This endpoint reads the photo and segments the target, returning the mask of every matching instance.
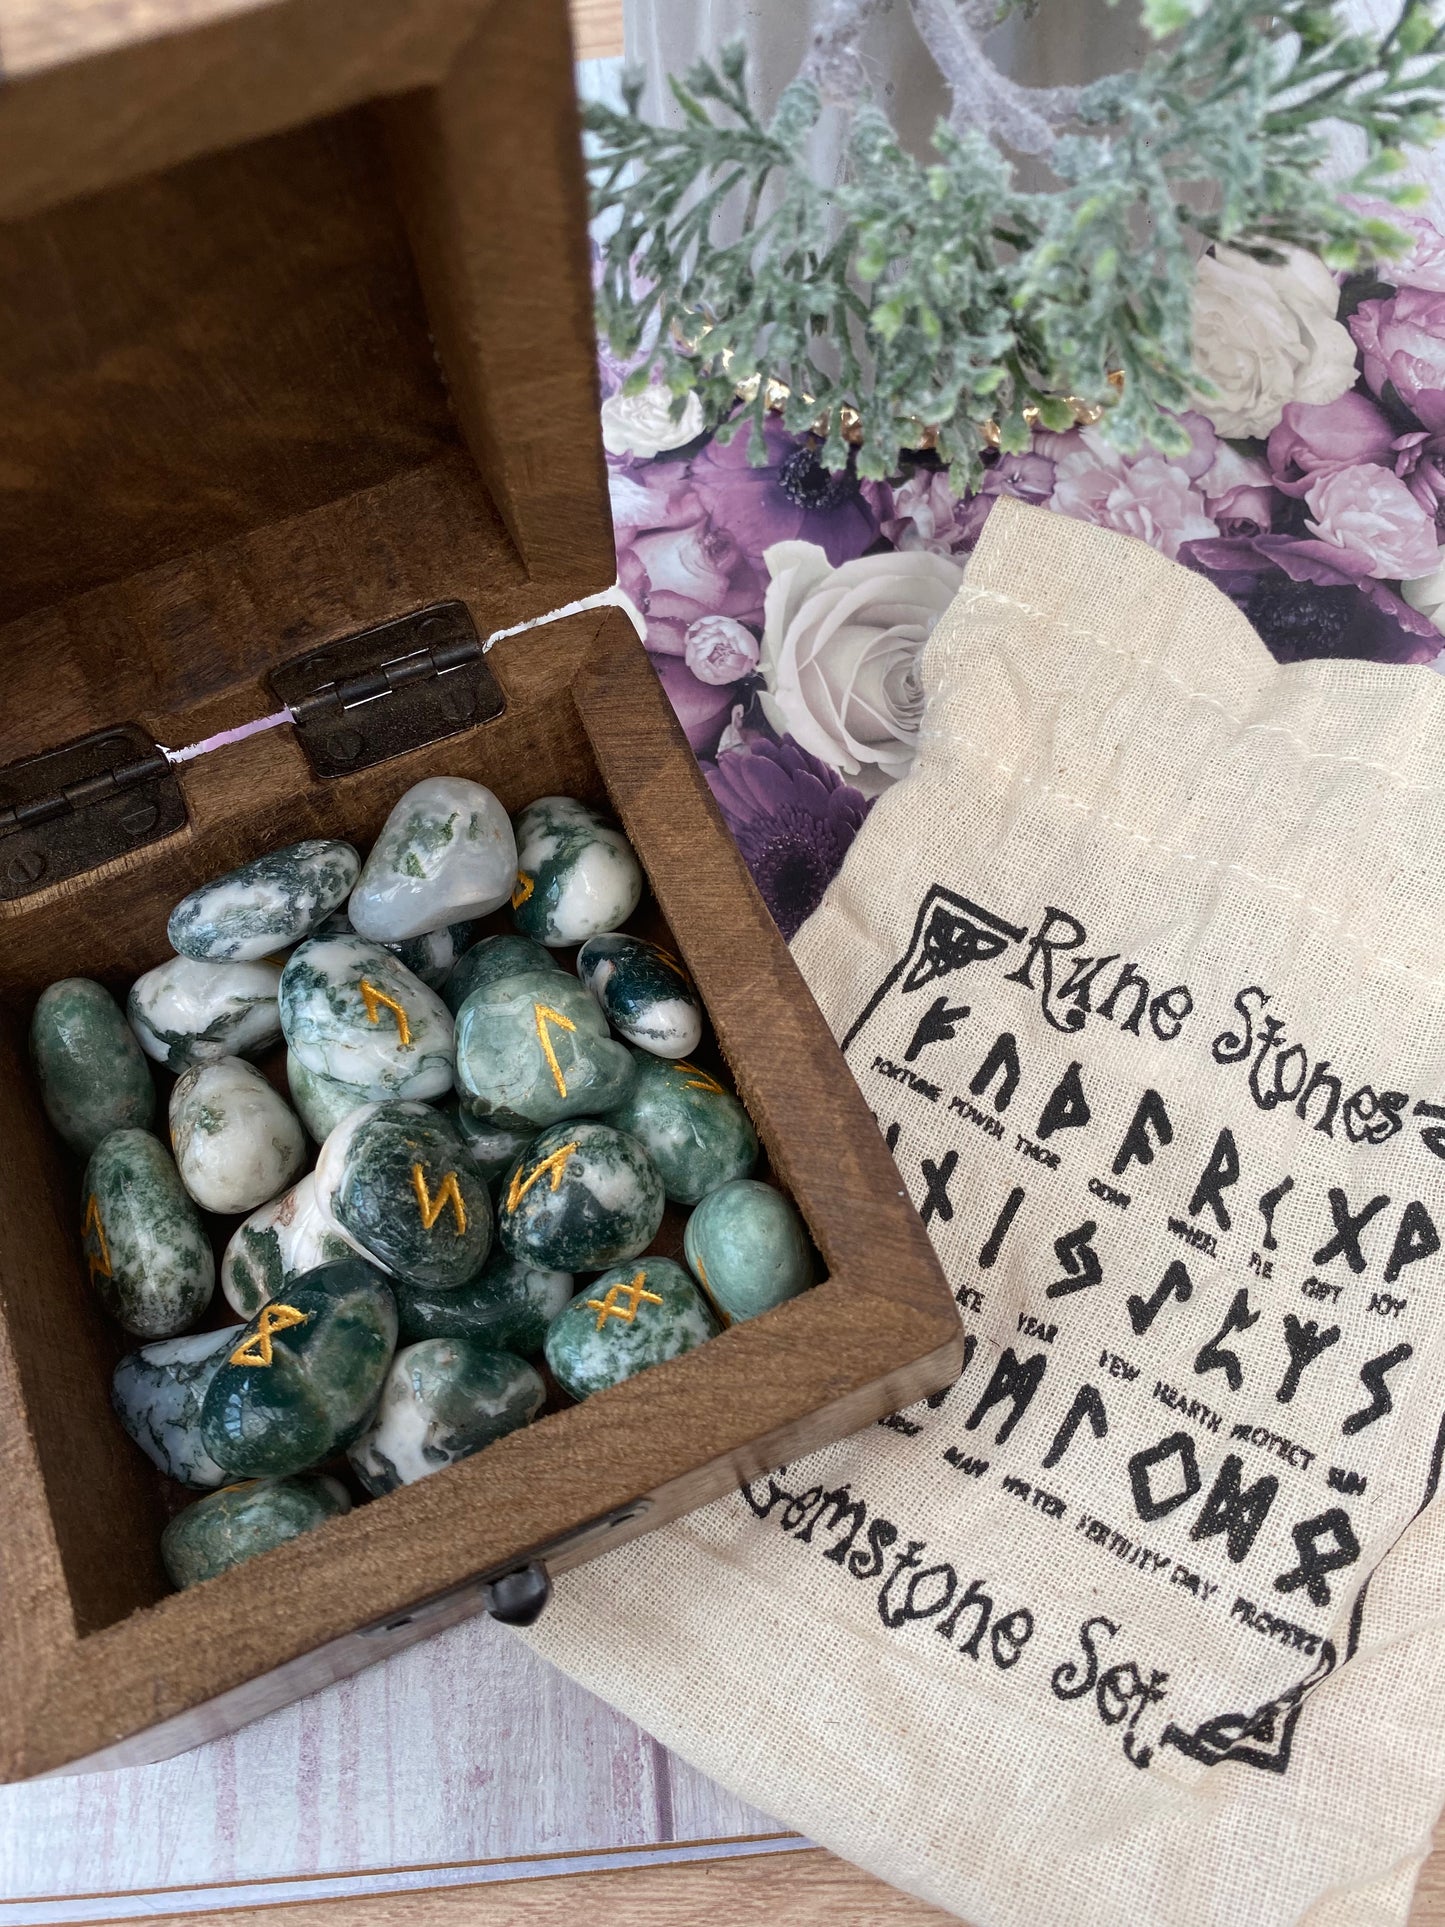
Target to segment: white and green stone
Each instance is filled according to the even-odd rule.
[[[749,1175],[756,1165],[760,1145],[743,1105],[708,1073],[686,1062],[671,1062],[638,1052],[634,1082],[620,1105],[607,1114],[606,1121],[641,1141],[662,1176],[668,1199],[690,1206],[721,1185]]]
[[[47,1116],[68,1147],[86,1158],[111,1131],[131,1127],[146,1129],[154,1120],[156,1098],[150,1071],[134,1033],[111,993],[93,979],[70,978],[49,985],[38,999],[30,1027],[30,1050]]]
[[[548,1367],[563,1389],[579,1400],[686,1353],[717,1334],[720,1325],[687,1272],[672,1259],[655,1257],[612,1267],[578,1293],[549,1327],[544,1350]]]
[[[459,1103],[454,1110],[448,1112],[473,1160],[490,1186],[494,1186],[505,1174],[537,1133],[535,1125],[526,1122],[515,1126],[498,1123],[494,1118],[483,1119],[475,1116]]]
[[[541,1352],[548,1325],[574,1295],[573,1274],[519,1262],[499,1250],[473,1279],[453,1291],[395,1283],[402,1343],[411,1343],[427,1338],[466,1338],[528,1358]]]
[[[657,1233],[665,1206],[663,1181],[640,1142],[612,1127],[592,1120],[574,1120],[541,1132],[510,1171],[498,1202],[498,1227],[501,1245],[517,1260],[549,1269],[572,1272],[600,1269],[643,1252]]]
[[[487,937],[474,944],[460,957],[442,990],[442,996],[455,1015],[472,991],[503,978],[528,972],[543,971],[563,972],[563,966],[544,946],[518,934],[503,933]]]
[[[237,1336],[237,1345],[215,1375],[202,1403],[201,1434],[206,1450],[234,1477],[282,1476],[311,1468],[348,1446],[363,1430],[378,1399],[397,1341],[397,1311],[388,1283],[375,1267],[356,1257],[306,1273],[288,1286],[284,1296],[265,1305]]]
[[[195,1333],[146,1345],[120,1359],[112,1376],[112,1405],[126,1433],[164,1474],[186,1485],[206,1489],[224,1484],[228,1475],[206,1452],[200,1436],[200,1409],[209,1383],[239,1339],[239,1326],[223,1330]]]
[[[84,1178],[82,1214],[83,1254],[91,1282],[107,1311],[129,1332],[143,1339],[170,1337],[189,1329],[207,1309],[214,1288],[215,1268],[211,1246],[199,1216],[164,1145],[148,1132],[128,1128],[109,1134],[91,1156]]]
[[[376,1411],[364,1434],[350,1447],[348,1457],[366,1491],[377,1497],[420,1479],[477,1452],[508,1433],[528,1424],[539,1412],[546,1396],[542,1379],[532,1367],[511,1354],[467,1338],[430,1338],[405,1347],[394,1358]]]
[[[324,1144],[315,1172],[317,1201],[345,1236],[385,1271],[409,1283],[445,1291],[463,1285],[481,1269],[491,1245],[492,1207],[486,1181],[471,1159],[451,1118],[418,1102],[389,1102],[366,1107],[345,1120]]]
[[[406,792],[392,809],[366,861],[347,909],[355,931],[378,942],[400,942],[463,920],[474,920],[501,907],[512,894],[518,864],[513,828],[497,797],[482,785],[461,777],[437,776],[424,779]]]
[[[315,1173],[308,1173],[281,1195],[260,1206],[237,1229],[226,1246],[220,1269],[221,1290],[228,1304],[243,1320],[253,1317],[265,1303],[282,1294],[284,1287],[306,1272],[353,1255],[353,1248],[321,1208],[316,1195]]]
[[[201,960],[229,962],[259,960],[284,950],[308,936],[351,892],[360,868],[359,853],[348,843],[330,839],[310,839],[266,853],[190,893],[171,912],[166,933],[176,953]]]
[[[568,797],[541,797],[516,817],[517,883],[512,895],[513,916],[520,932],[548,946],[579,944],[599,933],[616,929],[635,911],[643,890],[643,875],[635,854],[622,831],[588,806]]]
[[[171,1141],[181,1182],[202,1208],[227,1216],[250,1211],[283,1189],[299,1172],[305,1160],[306,1140],[300,1122],[258,1068],[234,1056],[195,1066],[183,1073],[172,1089],[169,1108]]]
[[[175,957],[147,972],[131,986],[126,1015],[145,1053],[178,1073],[193,1064],[261,1053],[280,1040],[282,1032],[278,998],[282,975],[279,965],[265,961],[222,963]]]
[[[350,1511],[352,1499],[337,1479],[324,1475],[248,1480],[208,1495],[171,1518],[161,1539],[162,1560],[174,1585],[182,1589],[216,1576],[249,1559]]]
[[[580,948],[576,962],[577,973],[618,1033],[637,1048],[664,1059],[685,1058],[696,1049],[703,1036],[703,1010],[690,976],[670,952],[645,939],[616,931],[591,938]]]
[[[452,1089],[453,1020],[442,1000],[382,945],[357,936],[337,935],[306,940],[288,958],[280,983],[281,1024],[290,1050],[305,1070],[365,1090],[368,1100],[437,1097]]]
[[[464,1106],[478,1116],[545,1125],[564,1118],[607,1111],[621,1101],[634,1075],[631,1054],[612,1038],[597,1003],[576,980],[561,973],[529,972],[485,984],[471,993],[458,1014],[456,1029],[456,1080]]]
[[[457,922],[404,941],[385,943],[384,947],[391,951],[402,963],[432,989],[441,991],[456,963],[472,941],[476,924],[469,920]],[[313,934],[319,936],[357,934],[345,910],[333,912]]]
[[[740,1179],[710,1192],[693,1211],[685,1227],[684,1245],[686,1260],[721,1314],[731,1323],[751,1318],[800,1294],[813,1283],[813,1253],[803,1221],[792,1203],[773,1187],[754,1179]]]
[[[286,1055],[287,1082],[293,1105],[310,1135],[318,1145],[351,1113],[371,1100],[364,1089],[309,1071],[289,1049]]]

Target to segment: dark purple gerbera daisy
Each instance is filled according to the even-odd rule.
[[[757,743],[724,752],[707,772],[710,786],[768,908],[784,937],[790,940],[817,905],[840,867],[872,802],[842,780],[838,773],[785,736],[779,744]]]

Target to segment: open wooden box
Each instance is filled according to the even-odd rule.
[[[227,1730],[498,1600],[497,1581],[538,1564],[559,1570],[943,1385],[959,1369],[961,1336],[949,1292],[872,1120],[738,858],[629,624],[613,610],[579,615],[481,652],[474,639],[606,586],[614,570],[596,419],[584,214],[564,0],[205,0],[139,10],[152,37],[128,39],[114,12],[77,3],[19,10],[33,37],[0,26],[0,666],[0,1562],[0,1777],[155,1759]],[[830,1275],[816,1290],[702,1348],[187,1593],[170,1594],[157,1560],[163,1493],[108,1411],[108,1372],[127,1343],[90,1296],[80,1255],[77,1171],[46,1126],[24,1055],[33,997],[58,975],[90,974],[119,988],[165,954],[166,912],[195,883],[279,842],[332,833],[366,844],[403,787],[438,770],[482,779],[513,809],[547,791],[609,801],[633,839],[777,1174],[804,1214]],[[283,699],[299,718],[170,768],[155,745],[187,745],[276,711]]]

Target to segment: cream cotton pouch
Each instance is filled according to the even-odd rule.
[[[1403,1921],[1445,1788],[1445,1509],[1435,1503],[1445,1442],[1445,682],[1427,670],[1334,661],[1277,666],[1242,615],[1210,585],[1131,539],[1001,500],[922,662],[927,699],[917,764],[881,798],[793,952],[869,1101],[954,1285],[967,1338],[965,1371],[949,1390],[561,1580],[533,1644],[725,1786],[877,1874],[984,1927],[1380,1927]]]

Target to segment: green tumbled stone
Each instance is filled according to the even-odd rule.
[[[220,1284],[225,1299],[242,1319],[252,1319],[264,1303],[283,1294],[285,1286],[306,1272],[355,1255],[353,1248],[318,1204],[314,1172],[305,1175],[280,1196],[259,1207],[235,1231],[225,1249],[220,1271]]]
[[[516,849],[512,826],[502,805],[489,789],[464,777],[439,775],[423,778],[404,793],[390,812],[365,863],[348,908],[356,931],[385,944],[408,939],[459,921],[476,919],[500,908],[511,894],[516,876]]]
[[[528,972],[551,971],[563,974],[563,966],[544,946],[520,935],[505,933],[485,938],[473,945],[459,958],[441,991],[444,1000],[455,1015],[472,991],[504,978]]]
[[[588,806],[568,797],[543,797],[524,809],[515,820],[518,874],[512,904],[515,922],[522,933],[550,946],[578,944],[599,933],[616,929],[633,913],[642,895],[643,876],[635,855],[622,831]]]
[[[803,1222],[792,1203],[771,1185],[744,1178],[709,1193],[690,1216],[684,1234],[685,1257],[715,1305],[731,1323],[751,1318],[803,1292],[813,1281],[812,1251]]]
[[[397,1330],[396,1304],[383,1274],[361,1259],[351,1259],[306,1273],[249,1322],[206,1392],[201,1419],[202,1441],[213,1459],[234,1476],[282,1476],[314,1466],[351,1443],[369,1420],[395,1349]]]
[[[536,1371],[517,1357],[468,1338],[432,1338],[407,1346],[394,1358],[377,1410],[366,1430],[349,1450],[349,1459],[366,1490],[377,1497],[470,1456],[533,1419],[544,1403],[545,1387]]]
[[[354,1111],[371,1101],[364,1089],[309,1071],[289,1049],[286,1056],[287,1081],[293,1104],[309,1134],[317,1144],[323,1143],[332,1130]]]
[[[456,1078],[463,1103],[478,1116],[526,1120],[539,1127],[571,1116],[594,1115],[620,1103],[634,1075],[628,1051],[612,1038],[597,1003],[576,980],[559,973],[529,972],[484,985],[470,994],[456,1018]]]
[[[329,1476],[252,1479],[210,1494],[171,1518],[161,1538],[161,1556],[172,1582],[182,1589],[213,1577],[351,1510],[351,1501],[342,1484]]]
[[[643,1252],[656,1234],[666,1205],[662,1180],[640,1142],[612,1127],[589,1120],[577,1120],[540,1133],[509,1173],[498,1206],[498,1228],[502,1246],[518,1260],[557,1270],[572,1272],[600,1269]]]
[[[592,938],[580,948],[576,962],[578,976],[596,998],[609,1022],[629,1043],[664,1060],[684,1058],[697,1048],[703,1033],[703,1009],[688,973],[669,951],[647,940],[613,931]]]
[[[582,1399],[697,1347],[719,1331],[718,1323],[687,1271],[670,1259],[651,1258],[609,1269],[576,1296],[550,1326],[545,1345],[546,1362],[560,1385],[574,1398]]]
[[[250,1056],[268,1048],[282,1036],[278,1001],[281,967],[267,961],[219,963],[174,956],[145,974],[130,988],[126,1014],[145,1053],[178,1073],[196,1063],[213,1062],[227,1055]]]
[[[441,991],[463,953],[471,943],[475,925],[471,920],[454,923],[416,937],[400,941],[387,941],[382,944],[409,970],[432,989]],[[312,934],[316,936],[358,935],[345,909],[333,913]]]
[[[394,1098],[423,1099],[442,1095],[452,1088],[452,1016],[438,996],[409,971],[384,946],[356,936],[338,935],[308,939],[293,952],[283,970],[279,990],[280,1018],[289,1050],[306,1070],[364,1090],[370,1102]]]
[[[226,1215],[249,1212],[278,1193],[295,1177],[305,1161],[305,1137],[300,1122],[257,1067],[232,1056],[186,1070],[173,1086],[169,1104],[171,1142],[181,1180],[194,1200],[206,1210]]]
[[[685,1062],[675,1062],[637,1053],[635,1081],[621,1105],[607,1114],[606,1121],[640,1140],[662,1176],[668,1198],[680,1204],[694,1204],[717,1187],[752,1173],[760,1147],[747,1113],[737,1098],[724,1090],[711,1075]]]
[[[87,1158],[114,1129],[149,1127],[155,1114],[155,1091],[145,1057],[119,1005],[104,987],[90,979],[74,978],[50,984],[37,1001],[30,1029],[30,1049],[46,1112],[53,1126],[71,1149]]]
[[[459,1104],[454,1112],[449,1113],[470,1155],[490,1186],[494,1186],[507,1172],[536,1134],[536,1127],[528,1122],[517,1127],[500,1123],[495,1118],[479,1119]]]
[[[306,937],[349,894],[361,870],[358,852],[348,843],[327,839],[310,839],[267,853],[192,892],[175,907],[168,921],[168,938],[176,953],[205,961],[250,961],[273,955]]]
[[[170,1155],[157,1138],[136,1128],[111,1133],[92,1154],[83,1182],[82,1248],[91,1281],[107,1311],[129,1332],[146,1339],[174,1336],[194,1324],[211,1300],[215,1276],[213,1253],[195,1206],[186,1193]]]
[[[207,1454],[200,1436],[200,1412],[207,1388],[241,1333],[238,1326],[219,1331],[195,1333],[144,1346],[121,1359],[112,1375],[112,1404],[127,1434],[163,1473],[183,1484],[204,1488],[222,1485],[229,1475]]]
[[[410,1343],[427,1338],[467,1338],[526,1357],[541,1352],[548,1325],[574,1294],[573,1274],[522,1263],[499,1251],[476,1276],[458,1289],[446,1291],[415,1287],[399,1282],[395,1286],[402,1342]]]
[[[317,1200],[344,1233],[389,1273],[412,1284],[444,1290],[461,1286],[481,1269],[491,1244],[492,1208],[486,1181],[471,1159],[451,1118],[420,1103],[393,1102],[365,1107],[348,1118],[325,1142],[316,1170]]]

